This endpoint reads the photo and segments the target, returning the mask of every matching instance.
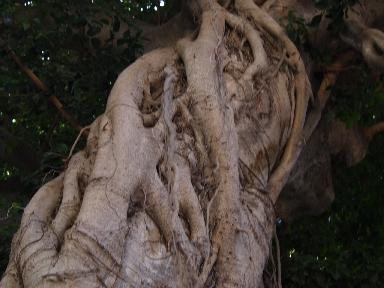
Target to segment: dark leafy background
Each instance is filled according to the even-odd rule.
[[[83,125],[91,123],[104,109],[109,91],[119,73],[141,54],[144,39],[139,32],[126,33],[116,48],[110,43],[102,47],[95,36],[111,19],[110,34],[111,40],[123,21],[135,26],[131,19],[141,19],[156,24],[161,24],[172,16],[178,8],[179,1],[79,0],[32,0],[28,1],[2,0],[0,4],[0,36],[16,53],[49,87],[51,92],[56,94],[67,110]],[[292,224],[279,226],[283,282],[283,287],[381,287],[384,282],[384,190],[384,155],[383,151],[384,137],[380,134],[371,144],[366,159],[354,168],[346,168],[341,159],[333,159],[333,170],[336,198],[331,208],[323,216],[303,219]],[[5,51],[0,50],[0,244],[0,271],[4,271],[8,260],[11,238],[17,228],[23,208],[39,186],[53,177],[64,168],[64,161],[77,135],[76,131],[63,120],[49,103],[45,94],[39,91],[8,56]],[[339,117],[349,125],[370,125],[384,119],[384,95],[382,78],[373,78],[371,73],[362,62],[356,62],[345,80],[341,78],[334,90],[327,117]],[[326,65],[333,56],[330,51],[320,51],[308,43],[308,29],[316,27],[324,16],[332,20],[328,30],[336,36],[344,28],[343,15],[356,0],[313,0],[321,12],[308,23],[290,11],[286,29],[292,39],[310,53],[320,67]],[[10,159],[7,155],[24,156],[23,152],[33,156]],[[123,52],[119,49],[125,44]]]

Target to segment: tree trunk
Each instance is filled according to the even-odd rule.
[[[197,28],[193,34],[181,39],[172,47],[157,49],[143,56],[121,73],[110,94],[105,113],[90,125],[86,149],[72,156],[65,171],[38,191],[25,209],[20,228],[14,237],[9,265],[1,283],[0,287],[263,287],[262,276],[269,254],[275,220],[274,205],[304,144],[302,133],[310,90],[303,63],[296,48],[278,24],[251,0],[237,0],[229,5],[209,0],[200,0],[189,4],[191,14],[195,15]]]

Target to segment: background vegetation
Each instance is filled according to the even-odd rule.
[[[31,0],[27,1],[1,0],[0,5],[0,39],[6,44],[0,50],[0,258],[0,274],[5,268],[8,260],[11,238],[17,228],[22,210],[39,186],[59,173],[65,166],[65,161],[78,132],[59,116],[58,112],[48,101],[49,95],[56,94],[65,107],[82,125],[86,125],[104,110],[108,94],[118,74],[141,54],[145,39],[138,33],[126,33],[115,48],[112,41],[122,22],[133,24],[132,19],[144,19],[156,24],[164,23],[177,9],[177,1],[89,0],[85,1],[63,0]],[[380,208],[384,203],[383,189],[384,185],[384,137],[380,134],[370,146],[366,159],[354,168],[346,168],[344,162],[334,158],[333,169],[336,199],[331,209],[320,217],[306,218],[289,225],[279,224],[283,279],[283,287],[380,287],[384,280],[384,210]],[[384,97],[382,76],[373,76],[361,61],[351,68],[347,78],[340,80],[335,88],[327,116],[341,118],[350,125],[369,125],[384,119]],[[317,26],[322,17],[329,17],[332,21],[329,29],[336,35],[343,28],[342,15],[355,0],[313,0],[322,12],[307,23],[291,11],[286,29],[290,36],[304,49],[311,53],[320,68],[325,66],[332,58],[331,51],[321,51],[309,45],[307,39],[308,29]],[[49,93],[42,93],[19,68],[6,50],[6,46],[10,47],[26,66],[30,67],[49,88]],[[110,29],[110,41],[103,47],[95,36],[112,19],[113,24]],[[119,48],[126,44],[123,52]]]

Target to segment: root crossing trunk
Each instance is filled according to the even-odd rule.
[[[14,237],[9,265],[1,283],[1,287],[262,287],[263,273],[269,254],[274,227],[274,204],[302,148],[302,134],[309,92],[304,66],[297,50],[278,24],[251,0],[239,0],[225,4],[202,0],[189,7],[197,18],[197,32],[179,40],[175,46],[155,50],[143,56],[121,73],[110,94],[105,112],[91,124],[86,148],[72,156],[65,171],[38,191],[25,210],[19,231]]]

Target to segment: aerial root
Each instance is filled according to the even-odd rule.
[[[290,172],[297,159],[302,148],[303,128],[305,120],[307,107],[309,96],[307,87],[308,83],[304,64],[296,47],[286,34],[280,25],[269,15],[265,11],[261,9],[251,0],[234,1],[240,13],[250,17],[259,25],[280,41],[283,45],[286,52],[287,62],[292,68],[295,75],[294,85],[295,101],[295,113],[290,136],[287,142],[286,146],[279,164],[272,173],[268,183],[267,190],[269,191],[271,199],[275,202],[279,195],[282,188],[286,182]]]
[[[10,256],[9,262],[5,272],[2,279],[1,278],[1,282],[4,286],[3,287],[21,288],[22,287],[22,283],[20,283],[21,278],[20,280],[17,264],[15,257],[15,253],[17,248],[17,242],[19,238],[19,233],[19,229],[13,237]]]
[[[176,157],[177,168],[175,172],[175,180],[173,189],[179,193],[179,201],[180,211],[184,216],[189,224],[190,236],[191,241],[195,243],[200,251],[203,257],[206,257],[208,253],[209,240],[200,203],[193,186],[192,186],[190,169],[187,161],[181,157],[177,155]]]
[[[84,134],[88,134],[89,128],[90,130],[90,124],[89,126],[83,127],[80,131],[71,148],[68,156],[65,161],[66,162],[68,162],[71,158],[73,154],[73,152],[82,135]]]
[[[93,164],[94,156],[96,155],[98,147],[99,127],[101,116],[98,116],[89,127],[89,132],[87,140],[87,144],[85,149],[86,155],[86,157],[92,159],[91,164]]]
[[[248,41],[252,50],[253,56],[253,61],[247,68],[241,77],[239,81],[242,86],[247,82],[251,80],[255,74],[263,70],[268,66],[268,62],[266,53],[264,49],[262,40],[259,34],[255,28],[246,20],[244,20],[238,16],[226,11],[225,16],[226,22],[234,29],[244,34],[246,38],[242,41],[246,40]]]
[[[211,251],[211,253],[209,256],[205,261],[201,272],[199,276],[198,282],[196,286],[197,287],[204,287],[207,280],[212,271],[212,269],[215,264],[216,263],[219,251],[219,245],[217,245],[214,243],[213,243]]]
[[[4,274],[2,280],[1,278],[1,282],[4,286],[2,287],[7,287],[18,288],[22,287],[20,281],[18,274],[17,267],[14,260],[10,260],[10,261]]]
[[[83,187],[79,187],[79,180],[80,172],[85,169],[86,161],[84,150],[74,155],[71,159],[65,172],[63,183],[63,194],[61,203],[58,211],[55,218],[52,223],[52,228],[55,232],[59,240],[61,242],[65,231],[72,225],[77,215],[81,205],[82,193],[81,189],[87,184],[85,182]]]
[[[39,265],[35,264],[44,261],[50,262],[57,253],[57,249],[59,240],[52,229],[50,225],[51,218],[59,204],[61,199],[64,176],[62,173],[61,175],[47,183],[38,190],[24,211],[19,232],[13,243],[17,249],[14,254],[15,260],[18,265],[19,272],[23,279],[24,285],[34,286],[33,284],[39,276],[44,274],[45,270],[38,269]],[[43,202],[44,204],[44,209],[40,209]],[[47,265],[42,266],[47,267]]]
[[[38,190],[26,208],[25,207],[21,223],[19,244],[20,250],[22,250],[31,243],[42,236],[40,232],[44,230],[49,223],[51,218],[60,202],[61,198],[64,177],[64,173],[47,183]],[[43,202],[45,209],[39,209]]]
[[[86,185],[86,183],[80,183],[88,177],[90,167],[97,149],[97,145],[99,117],[95,120],[93,124],[82,129],[75,142],[67,159],[68,164],[66,171],[59,176],[47,183],[38,190],[26,208],[25,208],[20,228],[13,238],[12,250],[9,264],[2,282],[7,287],[21,287],[20,279],[23,278],[24,286],[33,283],[45,273],[45,269],[33,272],[37,263],[46,262],[43,266],[48,267],[56,256],[66,228],[72,223],[73,219],[77,214],[81,199],[79,184]],[[73,150],[83,132],[89,130],[86,150],[78,153],[72,157]],[[55,220],[51,223],[51,219],[55,216]],[[43,204],[44,209],[41,208]]]
[[[195,265],[200,262],[201,257],[197,250],[190,242],[186,234],[181,220],[178,216],[178,210],[175,211],[168,193],[156,172],[154,172],[147,182],[145,186],[143,187],[145,195],[146,207],[147,207],[146,211],[156,224],[162,233],[167,244],[167,247],[175,252],[179,250]]]
[[[276,228],[275,226],[274,233],[274,238],[276,242],[276,249],[277,267],[277,280],[278,288],[282,288],[281,268],[281,264],[280,247],[279,240],[277,235]]]
[[[331,87],[335,84],[341,69],[355,57],[354,53],[351,51],[337,56],[337,60],[327,67],[327,71],[324,76],[316,95],[313,105],[314,105],[313,109],[308,116],[304,129],[304,139],[308,140],[317,126],[321,118],[322,113],[327,103],[332,91]]]
[[[194,144],[197,154],[197,162],[198,160],[197,166],[201,172],[203,171],[204,178],[208,178],[210,176],[206,173],[209,165],[209,161],[208,152],[205,144],[203,132],[199,126],[194,120],[192,115],[187,105],[190,100],[190,96],[189,93],[184,93],[180,99],[175,100],[175,111],[180,113],[182,121],[183,121],[189,125],[193,132]]]
[[[296,107],[292,131],[280,165],[274,172],[269,189],[275,201],[298,150],[306,106],[306,84],[305,71],[297,50],[284,33],[277,29],[268,17],[250,0],[242,0],[237,3],[240,13],[249,14],[254,21],[243,20],[239,17],[228,12],[204,11],[203,21],[199,38],[193,42],[194,47],[181,47],[188,77],[193,77],[189,81],[188,93],[196,97],[187,101],[197,100],[196,107],[190,110],[185,100],[175,100],[175,83],[178,76],[174,68],[166,66],[161,77],[163,81],[161,94],[158,86],[152,96],[150,83],[144,88],[145,108],[146,112],[141,111],[144,127],[157,127],[158,122],[163,122],[167,137],[165,141],[166,153],[165,160],[167,185],[163,183],[154,167],[148,165],[152,170],[138,181],[137,187],[143,190],[145,198],[143,207],[159,229],[169,249],[175,253],[180,252],[197,268],[203,258],[204,260],[196,286],[203,287],[210,276],[217,259],[219,264],[229,255],[233,256],[227,266],[235,265],[237,259],[235,243],[236,227],[240,227],[240,189],[238,173],[238,150],[235,125],[231,109],[225,110],[223,87],[214,86],[221,82],[221,45],[224,35],[225,21],[234,29],[245,35],[244,43],[248,42],[253,54],[253,61],[245,70],[239,81],[245,85],[252,81],[255,75],[267,67],[268,62],[261,37],[252,22],[255,22],[284,43],[287,54],[287,61],[293,68],[296,77],[295,82]],[[15,254],[24,259],[16,262],[28,266],[35,253],[45,248],[53,248],[52,253],[56,253],[65,232],[72,224],[79,210],[82,196],[82,180],[85,187],[96,154],[105,156],[102,160],[108,161],[115,157],[113,148],[121,143],[113,142],[120,131],[118,122],[111,108],[91,126],[86,150],[71,157],[66,172],[36,194],[26,209],[18,239],[23,251],[18,250]],[[178,150],[180,144],[174,119],[176,109],[180,113],[182,120],[193,131],[194,145],[197,161],[197,170],[202,172],[204,181],[212,177],[217,185],[214,196],[209,199],[206,222],[200,203],[191,179],[194,168],[185,155],[181,155]],[[93,238],[76,229],[76,233],[67,233],[72,237],[71,245],[78,246],[80,251],[84,251],[83,245],[93,248],[100,256],[105,256]],[[205,80],[196,73],[204,63],[195,62],[193,52],[206,49],[206,51],[197,57],[197,62],[203,56],[208,66]],[[212,222],[218,225],[212,229],[212,243],[209,243],[209,210],[213,213]],[[219,267],[221,280],[217,283],[226,284],[224,275],[231,270],[226,267]],[[106,164],[107,169],[99,169],[104,180],[110,166]],[[48,225],[58,206],[59,208],[51,227]],[[106,258],[101,262],[117,266]],[[14,267],[10,264],[9,275],[13,275]],[[47,203],[42,210],[40,202]],[[280,62],[274,74],[280,70]],[[125,121],[127,115],[121,117]],[[229,217],[224,221],[224,215]],[[215,206],[210,209],[213,202]],[[211,1],[199,1],[207,3]]]
[[[176,70],[171,67],[164,68],[164,87],[162,111],[162,115],[167,132],[166,147],[166,163],[167,169],[165,172],[168,184],[168,192],[156,172],[149,180],[149,184],[144,188],[145,192],[146,205],[151,208],[146,210],[151,216],[163,234],[168,246],[173,244],[176,252],[178,248],[195,266],[200,261],[201,256],[205,257],[207,253],[207,242],[208,238],[205,229],[204,221],[199,201],[192,185],[188,160],[184,159],[177,151],[178,147],[178,142],[176,138],[176,126],[172,120],[176,112],[184,111],[183,117],[189,117],[190,115],[187,108],[180,99],[174,101],[174,91],[177,74]],[[188,238],[178,213],[180,212],[185,216],[186,221],[189,225],[190,239]],[[190,242],[195,242],[196,249]],[[197,254],[196,247],[201,252]]]
[[[159,89],[156,90],[156,94],[152,95],[149,90],[150,90],[149,84],[147,88],[146,86],[144,89],[143,101],[141,109],[142,113],[143,123],[144,127],[151,127],[155,126],[161,115],[161,97],[158,97],[162,94],[157,91],[163,92]]]

